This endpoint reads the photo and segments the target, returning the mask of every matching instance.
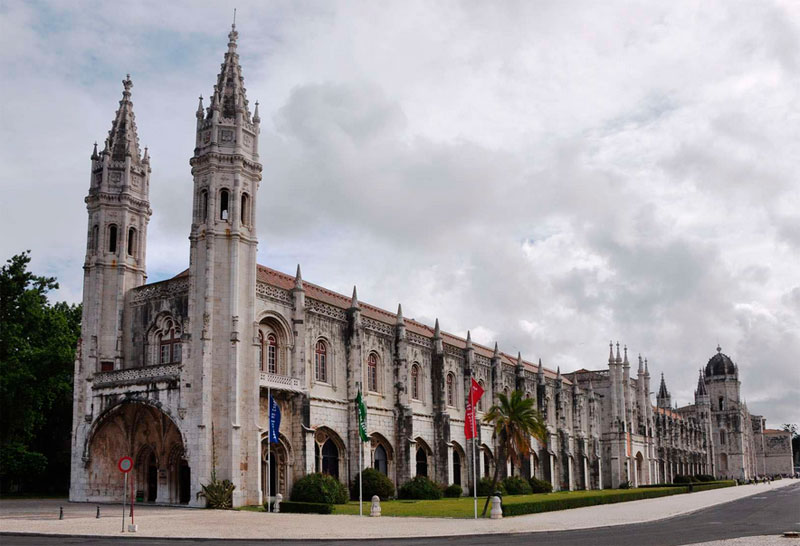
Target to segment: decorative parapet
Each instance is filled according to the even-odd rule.
[[[164,299],[188,293],[190,285],[190,277],[179,278],[143,286],[131,290],[131,303],[136,304],[141,304],[156,299]]]
[[[260,387],[286,391],[298,392],[302,392],[301,385],[299,379],[267,372],[260,372],[260,379],[259,381]]]
[[[100,372],[93,375],[93,389],[135,384],[141,384],[152,383],[162,381],[177,381],[180,376],[181,364],[166,364],[164,365],[159,365],[117,370],[106,372]]]
[[[323,315],[336,320],[346,321],[346,314],[344,310],[324,303],[314,299],[308,298],[306,300],[306,311]]]
[[[463,359],[464,355],[464,349],[445,343],[444,344],[444,353]]]
[[[367,318],[363,318],[363,324],[365,328],[385,335],[390,337],[394,335],[394,328],[390,325],[373,319]]]
[[[256,286],[256,294],[258,298],[263,299],[272,300],[291,305],[293,301],[291,294],[288,290],[282,289],[259,281]]]
[[[432,348],[432,340],[421,335],[411,332],[407,332],[407,341],[416,345],[418,345],[429,349]]]
[[[491,363],[490,359],[484,356],[479,354],[475,354],[475,363],[483,366],[490,367]]]

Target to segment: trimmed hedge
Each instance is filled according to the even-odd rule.
[[[395,491],[394,485],[388,477],[377,470],[372,468],[363,469],[362,476],[363,499],[370,499],[376,494],[382,502],[394,497]],[[359,497],[359,474],[356,475],[351,484],[350,494],[352,499],[357,500]]]
[[[545,499],[541,500],[524,502],[503,502],[503,516],[514,516],[597,505],[668,496],[686,492],[687,487],[673,487],[657,490],[633,490],[589,496]]]
[[[435,483],[425,476],[417,476],[401,486],[398,490],[398,499],[405,499],[428,500],[436,500],[442,498],[443,492],[441,488]]]
[[[713,475],[703,474],[699,474],[694,477],[699,481],[702,482],[712,482],[716,481],[715,477]]]
[[[502,480],[502,484],[508,495],[514,495],[529,494],[533,493],[532,488],[528,481],[518,476],[509,476]]]
[[[348,502],[349,496],[347,489],[339,480],[329,475],[320,473],[313,473],[305,476],[297,481],[293,486],[290,499],[293,502],[334,504],[344,504]]]
[[[456,498],[461,497],[464,491],[461,485],[455,484],[451,484],[444,489],[444,496],[448,498]]]
[[[325,514],[331,514],[333,511],[333,506],[330,504],[321,503],[303,502],[285,501],[280,503],[280,513],[302,513]]]
[[[552,485],[549,481],[543,480],[534,477],[530,477],[529,483],[534,494],[541,493],[551,493],[553,489]]]

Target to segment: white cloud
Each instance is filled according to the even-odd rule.
[[[800,7],[787,1],[732,6],[727,2],[654,4],[357,2],[318,4],[239,2],[240,55],[250,102],[261,101],[264,178],[258,198],[259,262],[291,272],[299,260],[307,279],[346,293],[357,283],[360,298],[393,310],[402,301],[406,316],[432,322],[437,316],[447,332],[471,332],[477,342],[500,347],[564,370],[603,367],[607,340],[618,338],[649,358],[652,373],[663,371],[680,402],[689,402],[697,375],[718,342],[741,366],[744,393],[753,412],[765,414],[772,425],[800,421],[796,406],[800,349],[800,234],[796,166],[800,132],[795,90],[800,87]],[[154,157],[147,265],[152,281],[181,271],[187,264],[194,116],[198,93],[208,96],[224,52],[230,10],[208,2],[144,2],[119,4],[6,2],[0,10],[0,117],[2,251],[5,257],[31,247],[36,270],[60,277],[59,297],[79,301],[86,230],[84,206],[92,141],[104,139],[120,96],[122,76],[131,71],[139,135]]]

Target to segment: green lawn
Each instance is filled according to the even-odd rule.
[[[453,518],[473,518],[473,497],[462,497],[457,499],[447,498],[436,500],[403,500],[381,501],[382,516],[448,517]],[[619,494],[623,492],[644,491],[665,491],[675,488],[657,488],[621,490],[612,490],[566,491],[543,494],[521,495],[510,495],[503,498],[504,505],[543,501],[553,501],[583,497],[600,497]],[[342,505],[334,505],[334,514],[359,514],[359,505],[357,501]],[[481,513],[486,497],[478,497],[478,512]],[[368,516],[371,503],[365,499],[364,506],[364,513]]]

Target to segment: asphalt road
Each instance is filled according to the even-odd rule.
[[[655,522],[569,531],[496,535],[498,534],[446,537],[403,539],[352,540],[243,540],[153,539],[128,536],[102,538],[80,537],[56,537],[21,535],[0,535],[0,543],[5,546],[60,545],[80,545],[101,546],[133,543],[137,546],[175,545],[197,542],[210,546],[229,544],[242,545],[275,545],[352,546],[355,541],[370,546],[393,546],[411,543],[422,546],[443,546],[500,545],[541,543],[549,546],[572,545],[613,546],[673,546],[740,537],[763,535],[778,535],[785,531],[800,531],[800,483],[789,487],[774,490],[689,514]]]

